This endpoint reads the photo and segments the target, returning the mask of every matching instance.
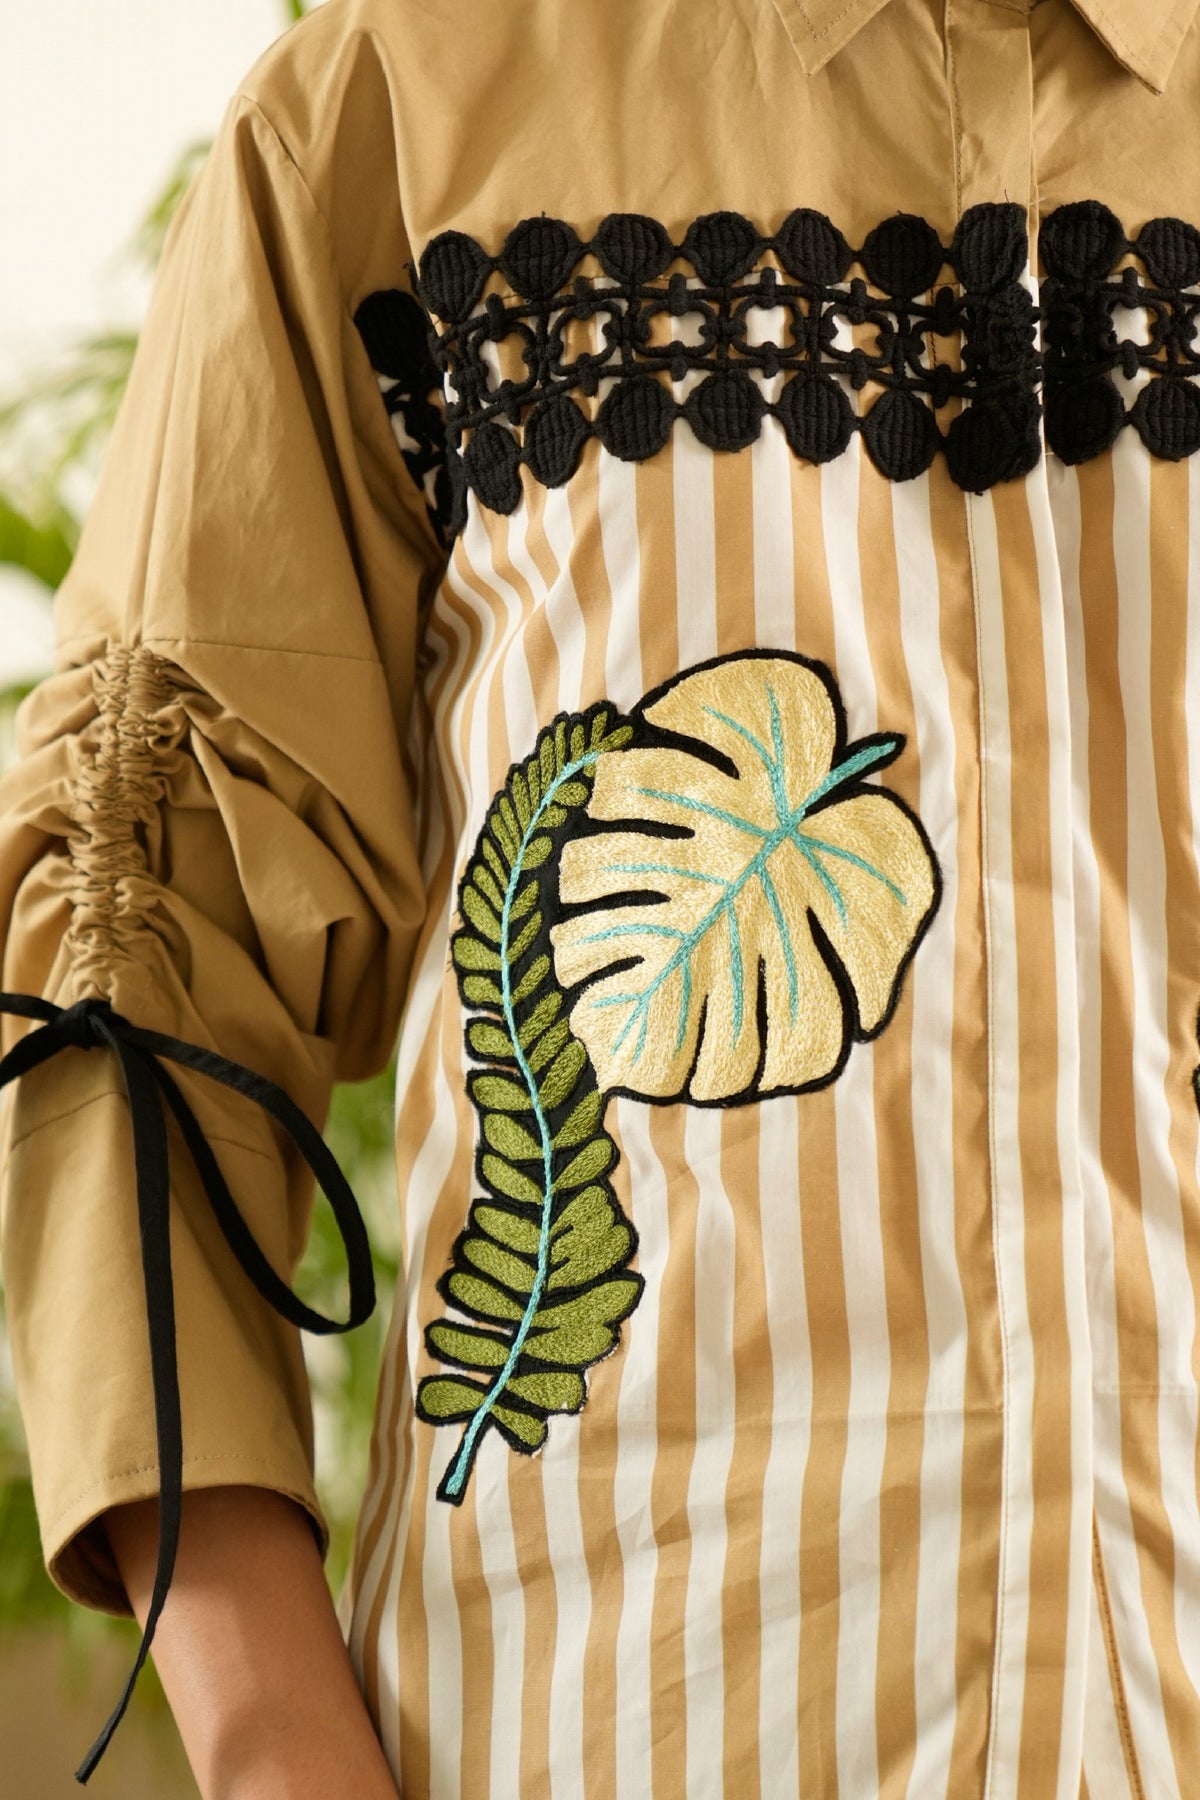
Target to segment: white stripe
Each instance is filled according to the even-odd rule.
[[[566,487],[547,490],[543,514],[545,534],[556,560],[556,571],[553,582],[545,594],[545,613],[558,651],[560,671],[558,707],[577,711],[584,703],[582,697],[586,640],[586,627],[571,573],[573,529]]]
[[[684,1117],[685,1158],[698,1183],[695,1253],[695,1310],[696,1448],[689,1479],[687,1507],[691,1549],[685,1605],[684,1645],[687,1704],[686,1794],[701,1796],[718,1792],[724,1745],[724,1678],[721,1595],[727,1543],[725,1500],[734,1439],[735,1409],[733,1342],[735,1231],[733,1212],[720,1177],[722,1113],[719,1108],[688,1106]]]
[[[660,1300],[670,1241],[666,1175],[649,1139],[647,1104],[621,1096],[608,1103],[626,1162],[629,1192],[636,1197],[635,1227],[639,1235],[636,1265],[647,1283],[636,1308],[621,1328],[621,1376],[617,1407],[617,1453],[613,1492],[622,1574],[622,1605],[615,1646],[616,1792],[619,1800],[644,1800],[652,1761],[651,1709],[655,1683],[651,1628],[659,1555],[653,1528],[652,1487],[657,1451],[657,1388],[661,1373],[659,1325]],[[582,1787],[563,1790],[563,1800],[586,1791]]]
[[[763,419],[761,433],[751,446],[752,504],[755,644],[760,647],[797,650],[795,631],[796,604],[795,570],[802,557],[796,541],[792,505],[792,454],[778,420],[769,415]]]
[[[803,1479],[811,1435],[812,1371],[805,1290],[799,1190],[799,1100],[782,1095],[759,1105],[758,1195],[772,1387],[772,1421],[763,1485],[760,1572],[760,1636],[759,1743],[770,1752],[770,1792],[775,1800],[799,1794],[797,1716],[800,1622],[800,1519]],[[795,528],[792,513],[792,455],[777,420],[769,416],[751,450],[752,469],[755,641],[761,647],[795,649]]]
[[[715,546],[714,453],[699,442],[685,421],[677,421],[671,436],[675,525],[676,601],[680,665],[682,669],[715,656],[718,650]]]
[[[1058,1774],[1058,1800],[1078,1800],[1085,1704],[1089,1594],[1092,1586],[1092,1459],[1091,1366],[1079,1105],[1079,1005],[1075,956],[1075,903],[1072,840],[1072,785],[1068,655],[1064,624],[1063,582],[1044,458],[1027,479],[1026,490],[1035,547],[1041,613],[1047,716],[1048,795],[1058,1046],[1057,1128],[1063,1228],[1064,1301],[1070,1361],[1071,1540],[1068,1558],[1064,1680]]]
[[[954,1022],[959,806],[955,785],[956,747],[951,699],[941,645],[942,606],[930,508],[929,476],[911,482],[890,484],[903,652],[911,684],[920,779],[920,816],[940,862],[943,894],[922,951],[911,965],[913,1062],[911,1098],[918,1214],[930,1365],[924,1420],[921,1472],[921,1538],[916,1597],[915,1664],[921,1675],[914,1685],[917,1741],[907,1800],[946,1800],[957,1711],[956,1652],[968,1323],[957,1258],[954,1135]]]
[[[1025,1289],[1024,1198],[1019,1139],[1020,1051],[1017,1010],[1016,928],[1012,862],[1011,742],[999,549],[991,496],[965,496],[973,553],[980,693],[984,821],[984,877],[988,945],[994,1246],[1003,1344],[1005,1429],[1003,1454],[999,1608],[985,1795],[988,1800],[1016,1800],[1029,1602],[1029,1575],[1032,1523],[1033,1358]]]
[[[880,1605],[880,1497],[886,1445],[891,1360],[879,1200],[873,1050],[869,1044],[855,1044],[833,1091],[836,1125],[837,1171],[850,1374],[839,1527],[839,1606],[836,1711],[838,1790],[854,1795],[875,1793],[878,1786],[876,1691]],[[856,436],[846,454],[821,467],[820,494],[835,646],[835,674],[845,708],[849,743],[877,730],[877,700],[864,614],[858,531],[861,436]]]
[[[597,460],[598,505],[602,552],[612,599],[605,655],[606,696],[620,709],[628,712],[642,695],[640,552],[637,524],[637,472],[634,464],[620,460],[601,448]]]

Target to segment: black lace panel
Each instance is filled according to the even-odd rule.
[[[1046,218],[1039,238],[1046,274],[1041,286],[1045,383],[1046,437],[1051,449],[1067,463],[1083,462],[1109,449],[1122,427],[1132,424],[1149,452],[1174,461],[1200,450],[1200,389],[1193,383],[1200,370],[1195,324],[1200,306],[1200,230],[1174,217],[1152,218],[1131,241],[1112,211],[1093,200],[1064,205]],[[1143,369],[1154,378],[1139,385],[1133,403],[1128,405],[1113,376],[1133,381]],[[1146,342],[1119,333],[1120,313],[1126,328],[1140,313],[1146,324]],[[1143,263],[1145,275],[1131,264],[1116,267],[1130,253]]]
[[[441,373],[431,353],[429,322],[419,303],[402,289],[382,290],[366,297],[353,316],[375,374],[408,472],[424,496],[433,528],[444,549],[456,528],[451,522],[456,510],[452,482],[462,459],[447,460],[445,410]]]
[[[1046,443],[1064,462],[1080,462],[1101,453],[1129,423],[1154,455],[1178,459],[1200,448],[1200,353],[1193,341],[1200,285],[1200,232],[1176,218],[1153,218],[1131,241],[1110,209],[1092,200],[1061,205],[1042,224],[1039,245],[1045,269],[1037,307],[1023,279],[1028,253],[1025,210],[1014,204],[980,204],[965,211],[948,245],[917,215],[898,213],[880,222],[854,250],[824,213],[796,208],[771,237],[728,210],[698,217],[676,243],[660,222],[640,214],[609,214],[586,242],[563,220],[533,216],[514,225],[496,256],[461,230],[435,235],[421,256],[416,286],[428,318],[418,331],[406,294],[372,295],[356,316],[394,418],[403,418],[402,449],[449,535],[462,528],[467,488],[490,510],[511,513],[520,502],[522,466],[545,487],[569,481],[590,437],[623,460],[642,461],[663,449],[678,419],[712,450],[742,450],[773,415],[797,457],[821,464],[843,453],[857,430],[876,468],[895,481],[917,477],[941,454],[953,481],[973,493],[1030,471],[1041,456],[1043,399]],[[1145,320],[1144,338],[1118,335],[1120,312]],[[1135,397],[1128,404],[1120,383],[1141,373]],[[445,410],[432,395],[440,372]]]

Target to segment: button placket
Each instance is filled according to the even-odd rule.
[[[1017,1800],[1056,1760],[1065,1793],[1081,1763],[1091,1499],[1090,1386],[1079,1173],[1074,932],[1069,702],[1061,584],[1044,451],[1025,478],[964,499],[977,639],[982,866],[980,873],[988,966],[990,1135],[995,1265],[1006,1424],[1001,1486],[1000,1573],[985,1793],[992,1800]],[[1031,256],[1022,279],[1036,305],[1036,188],[1033,151],[1033,73],[1027,6],[982,0],[947,0],[945,26],[959,214],[979,201],[1014,201],[1026,212]],[[1063,1682],[1029,1688],[1029,1655],[1043,1657],[1052,1638]]]

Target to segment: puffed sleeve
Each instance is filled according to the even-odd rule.
[[[396,1038],[424,903],[416,840],[418,664],[423,617],[446,558],[426,495],[406,473],[343,281],[326,216],[260,104],[239,96],[170,232],[130,381],[75,562],[55,601],[56,666],[18,709],[17,759],[0,782],[0,988],[68,1007],[91,996],[137,1026],[213,1052],[278,1085],[320,1132],[334,1081],[363,1079],[385,1066]],[[129,1102],[117,1055],[73,1041],[0,1092],[0,1242],[13,1366],[48,1574],[73,1601],[119,1616],[131,1611],[97,1518],[110,1506],[157,1493],[159,1474]],[[174,1117],[168,1114],[169,1211],[185,1488],[244,1482],[280,1490],[306,1508],[324,1555],[329,1535],[314,1488],[312,1413],[300,1338],[233,1258]],[[172,1072],[263,1255],[284,1281],[295,1275],[315,1205],[314,1173],[279,1120],[236,1088],[175,1063]],[[32,1024],[0,1014],[0,1048],[11,1051]]]

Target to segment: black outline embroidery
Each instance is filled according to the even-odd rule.
[[[618,1085],[602,1089],[586,1046],[571,1028],[570,1013],[580,993],[641,957],[618,958],[566,990],[557,984],[552,933],[558,922],[636,901],[667,901],[661,892],[633,889],[564,905],[557,877],[567,840],[607,834],[633,822],[641,833],[669,839],[694,836],[688,828],[650,820],[592,819],[586,810],[600,758],[655,746],[678,750],[736,777],[738,769],[717,746],[652,722],[646,715],[678,682],[720,665],[762,659],[793,662],[820,678],[836,722],[830,773],[861,749],[879,746],[871,773],[892,763],[905,746],[902,734],[881,732],[849,742],[845,710],[831,669],[797,652],[756,646],[693,664],[647,692],[627,716],[602,699],[579,713],[561,713],[539,731],[531,754],[512,763],[488,810],[457,887],[458,928],[449,940],[474,1066],[466,1082],[480,1125],[473,1172],[479,1188],[436,1291],[466,1319],[441,1318],[424,1327],[426,1351],[450,1372],[423,1376],[416,1392],[416,1414],[430,1425],[462,1424],[467,1428],[436,1492],[439,1500],[461,1504],[482,1436],[493,1425],[512,1449],[532,1455],[543,1446],[554,1413],[578,1413],[587,1401],[585,1370],[617,1349],[620,1323],[636,1309],[645,1278],[629,1267],[639,1235],[621,1210],[611,1180],[618,1149],[602,1123],[609,1095],[621,1094],[650,1103],[734,1106],[826,1088],[842,1074],[853,1042],[874,1040],[893,1018],[907,970],[940,906],[944,878],[920,817],[900,796],[852,770],[811,806],[813,814],[860,794],[887,795],[914,827],[932,873],[932,898],[896,969],[887,1005],[875,1027],[864,1031],[854,985],[811,907],[806,914],[814,945],[836,987],[844,1035],[836,1061],[824,1076],[796,1087],[760,1085],[769,1038],[765,973],[761,956],[755,988],[760,1050],[754,1076],[735,1096],[698,1100],[690,1092],[704,1039],[705,999],[690,1069],[675,1091],[661,1096]],[[550,1292],[565,1267],[577,1279]]]
[[[625,460],[645,460],[664,446],[678,417],[714,451],[745,448],[773,414],[797,457],[820,464],[842,454],[857,429],[876,468],[893,480],[911,479],[944,453],[950,478],[972,493],[1028,472],[1040,459],[1043,398],[1046,444],[1063,461],[1076,464],[1103,453],[1129,423],[1152,455],[1177,461],[1200,448],[1200,352],[1195,341],[1200,285],[1200,229],[1174,216],[1155,217],[1129,239],[1111,209],[1091,199],[1060,205],[1042,223],[1038,247],[1046,270],[1037,308],[1021,278],[1028,252],[1024,211],[1013,204],[979,204],[963,214],[949,245],[918,215],[898,213],[876,225],[856,252],[823,213],[799,207],[771,237],[728,210],[698,217],[676,245],[659,221],[641,214],[609,214],[586,244],[566,221],[542,216],[519,220],[494,257],[464,231],[443,231],[430,240],[412,276],[423,305],[426,349],[446,383],[447,402],[437,421],[438,513],[450,537],[465,523],[468,488],[489,511],[510,512],[520,503],[522,467],[546,487],[569,481],[591,436]],[[527,375],[493,384],[487,355],[506,339],[516,339]],[[753,342],[753,311],[778,306],[787,313],[783,344]],[[594,354],[568,354],[572,321],[602,319],[604,347]],[[653,341],[661,322],[689,314],[700,323],[696,343]],[[1124,308],[1147,313],[1149,342],[1118,336],[1115,314]],[[874,348],[834,345],[839,319],[874,332]],[[1153,375],[1128,406],[1113,376]],[[883,389],[858,417],[847,395],[870,382]],[[959,341],[961,371],[938,359],[937,339]],[[679,403],[664,383],[698,373],[702,378]],[[945,429],[935,415],[953,398],[964,404]],[[776,399],[766,399],[761,383],[786,376]],[[587,256],[596,258],[600,277],[578,272]],[[413,344],[422,336],[410,317],[403,324]],[[507,291],[484,291],[495,274]],[[1116,267],[1129,254],[1145,267]]]

